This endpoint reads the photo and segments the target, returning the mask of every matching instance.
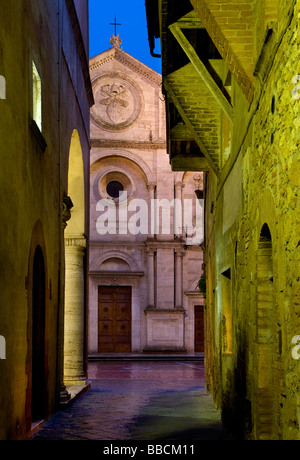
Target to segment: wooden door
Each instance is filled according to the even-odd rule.
[[[107,353],[111,352],[118,353],[124,353],[131,352],[131,287],[104,287],[98,286],[98,353]]]
[[[194,307],[195,315],[195,352],[204,352],[204,307],[202,306],[196,306]]]

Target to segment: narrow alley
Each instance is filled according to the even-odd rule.
[[[146,361],[101,361],[89,363],[89,379],[91,383],[91,388],[66,408],[55,415],[31,436],[30,440],[102,440],[171,441],[224,440],[228,439],[223,430],[219,414],[214,405],[210,396],[205,389],[204,361],[181,360],[161,361]]]
[[[0,218],[0,440],[91,440],[83,454],[91,456],[90,444],[96,445],[96,456],[107,455],[102,446],[172,445],[193,446],[199,460],[204,453],[201,441],[246,440],[300,440],[300,0],[137,0],[108,2],[96,0],[0,0]],[[50,448],[27,442],[27,449],[50,455]],[[52,442],[54,459],[62,454]]]

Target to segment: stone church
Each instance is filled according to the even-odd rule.
[[[120,37],[113,35],[110,48],[90,60],[90,72],[95,102],[91,110],[90,217],[89,272],[88,354],[93,355],[105,353],[190,352],[204,352],[203,296],[198,287],[203,261],[203,207],[200,202],[203,191],[203,175],[198,173],[172,171],[166,149],[165,101],[161,89],[161,76],[124,51]]]

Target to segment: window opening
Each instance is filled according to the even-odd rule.
[[[123,186],[120,182],[116,181],[112,181],[107,184],[107,188],[106,189],[109,196],[113,198],[119,198],[119,195],[124,191],[124,187]]]
[[[41,132],[42,132],[42,88],[41,79],[36,66],[34,62],[32,62],[32,113],[33,119],[37,125]]]

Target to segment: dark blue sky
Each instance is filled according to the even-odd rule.
[[[145,0],[89,0],[90,16],[90,58],[110,48],[109,40],[114,32],[114,26],[109,24],[114,22],[116,16],[117,22],[123,24],[117,27],[117,32],[122,40],[122,45],[123,50],[158,72],[161,73],[161,61],[157,58],[153,58],[150,54],[145,5]],[[159,53],[159,49],[154,51]],[[160,46],[158,42],[156,46]]]

